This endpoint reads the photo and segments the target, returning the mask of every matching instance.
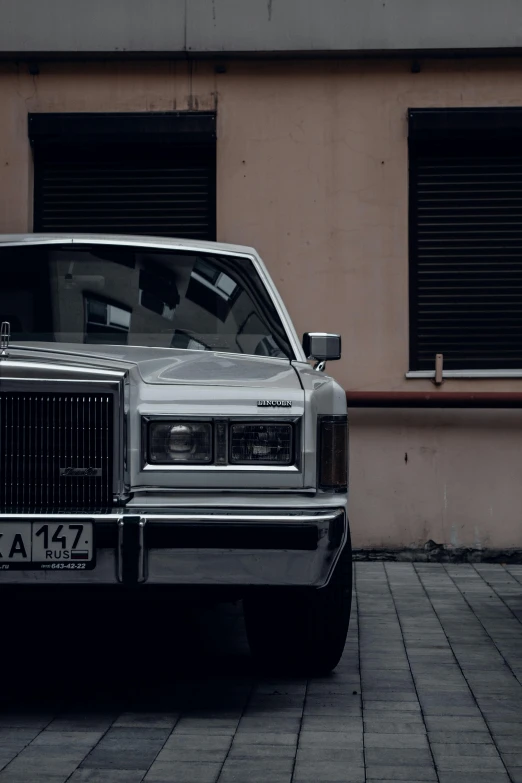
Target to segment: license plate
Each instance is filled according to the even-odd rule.
[[[93,522],[84,520],[65,522],[42,520],[35,521],[0,521],[0,570],[27,569],[50,570],[84,570],[94,568],[95,553],[93,538]]]

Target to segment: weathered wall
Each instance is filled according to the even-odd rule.
[[[407,107],[521,105],[522,77],[518,61],[478,61],[458,62],[426,61],[420,74],[411,74],[408,62],[348,62],[230,63],[225,74],[216,74],[212,63],[42,64],[39,77],[11,64],[0,65],[0,229],[3,233],[30,229],[32,164],[27,135],[27,113],[39,111],[146,111],[195,108],[218,111],[218,239],[254,245],[265,259],[299,330],[329,330],[343,333],[344,359],[329,368],[346,388],[432,390],[429,381],[404,379],[408,366]],[[518,547],[522,542],[522,484],[518,479],[521,451],[520,412],[441,412],[359,411],[353,413],[351,460],[351,515],[356,546],[416,546],[430,539],[460,546]],[[444,390],[516,390],[521,381],[447,381]]]

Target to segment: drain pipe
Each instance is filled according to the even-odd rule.
[[[355,391],[347,390],[346,395],[348,408],[454,408],[497,409],[522,408],[522,392],[413,392],[391,391]]]

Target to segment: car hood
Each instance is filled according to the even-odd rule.
[[[142,381],[149,384],[183,384],[213,386],[274,387],[299,390],[301,386],[298,375],[288,359],[250,356],[213,352],[155,348],[136,346],[102,346],[59,343],[23,343],[10,346],[10,360],[41,361],[45,359],[56,364],[70,364],[107,367],[113,364],[117,366],[132,366],[136,368]]]

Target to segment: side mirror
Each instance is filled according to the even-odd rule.
[[[325,362],[331,360],[339,360],[341,357],[341,336],[337,334],[319,333],[305,333],[303,337],[303,348],[307,359],[313,359],[317,361],[316,369],[324,370]]]

